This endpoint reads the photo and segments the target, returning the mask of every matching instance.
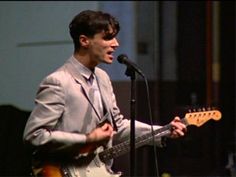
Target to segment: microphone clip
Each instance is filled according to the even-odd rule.
[[[132,67],[128,66],[127,67],[125,73],[129,78],[130,76],[132,81],[133,80],[136,78],[136,73],[134,69]]]

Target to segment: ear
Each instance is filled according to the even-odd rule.
[[[87,36],[83,35],[80,35],[80,42],[81,46],[87,48],[89,44],[89,40]]]

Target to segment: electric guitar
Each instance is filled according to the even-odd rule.
[[[122,173],[114,173],[107,170],[105,163],[107,161],[113,159],[130,151],[130,141],[128,140],[112,147],[107,149],[103,149],[103,147],[96,148],[92,153],[84,151],[86,155],[78,160],[78,163],[64,166],[61,164],[45,164],[41,169],[40,176],[47,177],[120,177]],[[203,111],[193,112],[185,114],[185,117],[180,121],[187,126],[190,125],[194,125],[199,127],[209,120],[212,119],[216,121],[221,120],[221,112],[217,110],[205,110]],[[169,124],[168,124],[156,130],[151,133],[146,134],[135,138],[135,148],[137,148],[152,142],[154,137],[161,137],[166,136],[166,132],[170,132],[173,127]]]

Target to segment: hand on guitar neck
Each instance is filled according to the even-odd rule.
[[[172,138],[177,138],[181,136],[184,136],[187,130],[186,126],[181,120],[179,117],[175,117],[170,123],[171,127],[172,125],[171,131],[169,137]]]

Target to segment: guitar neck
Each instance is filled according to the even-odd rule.
[[[129,152],[130,150],[130,140],[126,140],[126,141],[116,145],[99,153],[99,157],[101,161],[105,162],[106,161],[120,156]],[[158,137],[162,137],[165,136],[171,132],[169,131],[172,127],[172,125],[168,124],[158,129],[153,131],[153,133],[148,133],[146,134],[135,138],[135,148],[138,148],[149,143],[153,141],[153,137],[158,135]],[[187,124],[187,123],[184,117],[181,121],[182,123]]]

